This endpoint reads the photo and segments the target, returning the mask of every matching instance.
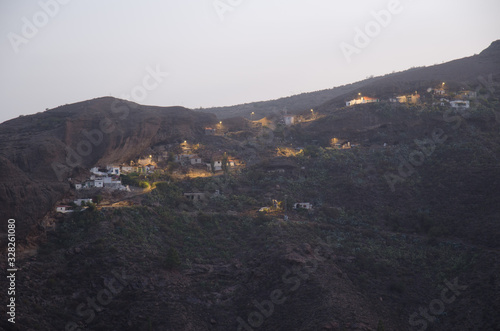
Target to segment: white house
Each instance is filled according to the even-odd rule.
[[[285,115],[284,117],[284,121],[285,125],[289,126],[294,124],[295,120],[295,116],[291,115]]]
[[[193,156],[191,156],[190,159],[191,165],[201,164],[202,163],[202,159],[199,157],[195,155]]]
[[[56,211],[62,213],[66,213],[73,212],[73,210],[71,210],[71,207],[66,205],[60,205],[56,206]]]
[[[108,171],[108,174],[115,175],[120,175],[120,167],[116,166],[109,166],[107,167]]]
[[[420,95],[417,93],[413,93],[415,94],[407,95],[401,95],[397,96],[394,98],[390,98],[389,100],[390,102],[399,103],[409,103],[414,104],[418,103],[420,99]]]
[[[105,187],[104,186],[104,180],[101,178],[99,178],[94,180],[94,187],[99,188]]]
[[[379,102],[379,99],[375,98],[365,97],[359,97],[361,98],[351,100],[346,102],[346,106],[350,106],[358,104],[363,104],[370,103]]]
[[[294,205],[294,209],[298,209],[300,208],[308,210],[311,210],[312,208],[312,204],[310,203],[295,203]]]
[[[101,172],[98,167],[94,167],[90,169],[90,172],[95,175],[102,176],[106,174],[102,172]]]
[[[222,161],[214,161],[214,171],[222,171]],[[210,171],[212,170],[212,165],[209,163],[206,164],[209,172]]]
[[[103,180],[104,187],[109,188],[117,189],[121,189],[122,184],[120,179],[115,179],[111,177],[104,177]]]
[[[458,100],[453,100],[455,101],[451,101],[450,104],[452,108],[461,109],[466,109],[470,108],[470,101]]]
[[[84,189],[88,189],[94,187],[94,180],[89,180],[91,181],[87,181],[83,184],[82,188]]]
[[[86,198],[82,199],[78,199],[73,201],[77,206],[81,206],[83,202],[84,203],[91,203],[93,202],[91,198]]]

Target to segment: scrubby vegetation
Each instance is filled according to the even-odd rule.
[[[40,319],[45,323],[40,329],[64,329],[68,321],[78,321],[80,327],[90,329],[179,330],[187,329],[220,330],[236,329],[241,320],[246,321],[279,296],[283,298],[262,321],[261,330],[408,330],[410,316],[440,299],[446,285],[457,279],[464,289],[429,325],[429,330],[475,329],[494,330],[498,325],[498,248],[500,191],[498,159],[500,155],[498,94],[478,99],[468,112],[451,112],[448,107],[433,104],[433,95],[422,95],[431,103],[414,105],[384,102],[347,108],[335,100],[318,108],[301,123],[291,126],[280,123],[248,123],[242,119],[224,122],[229,131],[218,136],[201,136],[192,148],[212,164],[212,174],[201,164],[205,176],[189,176],[190,161],[183,164],[174,161],[173,151],[180,154],[178,143],[170,150],[156,172],[121,175],[123,184],[135,187],[125,205],[91,205],[67,215],[58,215],[55,229],[49,232],[36,260],[29,261],[22,270],[33,278],[23,280],[19,298],[25,310],[34,313],[24,323],[34,329]],[[102,309],[95,311],[96,319],[86,323],[77,308],[109,284],[118,271],[128,276],[122,290]],[[245,166],[228,168],[229,154],[245,161]],[[221,155],[222,169],[216,172],[214,166],[216,152]],[[311,204],[312,208],[296,208],[297,203]],[[99,203],[109,197],[96,195],[94,201]]]

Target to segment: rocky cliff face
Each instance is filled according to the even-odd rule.
[[[38,225],[40,220],[70,189],[67,179],[78,176],[85,170],[99,164],[121,163],[139,155],[145,149],[158,143],[169,143],[186,139],[195,139],[203,134],[204,127],[216,122],[215,115],[198,113],[181,107],[171,107],[167,108],[144,106],[108,97],[63,106],[38,114],[16,118],[0,125],[0,234],[6,232],[7,219],[16,218],[17,239],[19,243],[25,243],[29,235],[36,235],[40,230]]]

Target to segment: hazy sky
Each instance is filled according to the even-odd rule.
[[[500,0],[354,0],[348,1],[326,0],[51,0],[30,1],[0,0],[0,30],[2,38],[0,44],[0,97],[2,101],[0,122],[25,114],[31,114],[61,105],[108,95],[124,98],[144,104],[165,106],[180,105],[192,108],[229,105],[271,99],[338,86],[360,80],[371,75],[379,75],[423,65],[431,65],[478,53],[500,37]],[[356,28],[369,33],[368,39],[359,37]],[[378,24],[373,12],[381,13]],[[341,46],[351,54],[347,57]]]

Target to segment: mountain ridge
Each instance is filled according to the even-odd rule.
[[[463,58],[449,61],[445,63],[422,67],[412,68],[403,71],[370,78],[356,82],[328,89],[304,93],[272,100],[252,102],[230,106],[204,108],[198,111],[213,113],[222,119],[241,116],[249,119],[253,111],[255,119],[282,112],[285,110],[291,113],[298,113],[307,111],[312,108],[318,107],[334,98],[354,96],[360,90],[364,88],[373,89],[376,84],[381,90],[400,85],[398,92],[403,93],[410,92],[415,84],[421,84],[426,83],[426,88],[433,84],[438,83],[444,80],[459,81],[465,85],[477,83],[478,77],[492,75],[496,77],[500,76],[500,40],[496,40],[478,54]]]

